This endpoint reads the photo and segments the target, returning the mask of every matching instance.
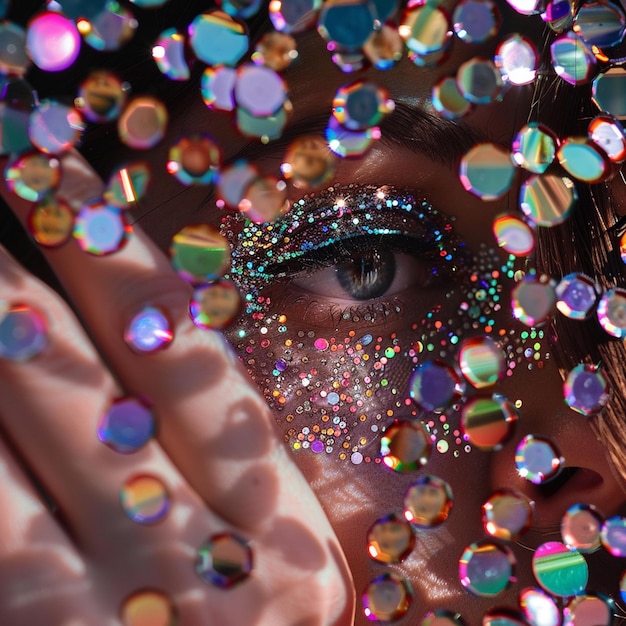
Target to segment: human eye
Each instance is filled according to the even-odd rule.
[[[449,290],[459,280],[468,265],[466,247],[453,230],[451,219],[438,211],[416,193],[387,186],[363,185],[334,186],[294,203],[291,213],[278,223],[264,226],[248,225],[241,231],[233,256],[235,277],[242,285],[251,303],[258,297],[280,299],[282,305],[288,297],[293,305],[315,304],[311,322],[326,323],[328,315],[336,321],[356,315],[373,323],[401,314],[403,307],[417,303],[427,305],[427,295],[435,289]]]

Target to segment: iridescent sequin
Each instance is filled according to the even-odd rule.
[[[46,318],[38,310],[27,305],[16,305],[10,306],[5,302],[0,302],[0,358],[21,362],[29,360],[42,352],[48,343]]]
[[[173,341],[174,335],[171,321],[165,312],[161,308],[152,306],[145,306],[137,313],[132,317],[125,330],[124,335],[124,339],[128,346],[134,351],[141,354],[147,354],[156,352],[165,348]]]
[[[221,589],[229,589],[243,582],[251,575],[253,567],[253,554],[248,541],[239,536],[232,533],[221,533],[211,537],[198,549],[195,568],[197,573],[202,580]]]
[[[153,524],[162,521],[169,511],[171,503],[169,494],[165,485],[158,477],[147,475],[136,475],[127,480],[120,491],[120,499],[123,510],[131,520],[139,524]]]
[[[98,427],[98,437],[100,441],[115,451],[122,454],[134,453],[145,445],[154,436],[155,428],[154,418],[152,412],[144,403],[137,399],[124,397],[116,399],[100,420]]]

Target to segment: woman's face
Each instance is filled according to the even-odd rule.
[[[328,187],[299,203],[270,231],[227,218],[224,228],[235,248],[235,274],[252,294],[252,306],[227,333],[243,363],[275,412],[276,426],[323,505],[348,557],[358,591],[390,568],[371,559],[367,547],[368,530],[376,520],[404,510],[406,493],[420,476],[431,475],[450,488],[452,506],[436,524],[418,524],[415,547],[404,562],[391,568],[408,579],[416,595],[405,623],[416,623],[428,610],[445,609],[459,613],[472,626],[493,606],[516,607],[519,591],[536,583],[531,572],[532,551],[544,541],[560,541],[559,525],[564,512],[574,504],[595,504],[606,517],[622,510],[625,496],[587,420],[564,405],[561,378],[550,355],[549,331],[527,327],[512,317],[511,298],[515,271],[526,266],[512,262],[496,244],[492,232],[493,219],[502,212],[517,213],[517,187],[500,199],[488,203],[465,191],[458,178],[458,159],[478,140],[509,146],[513,135],[526,123],[532,86],[512,88],[500,102],[480,106],[465,118],[465,128],[441,120],[434,135],[433,124],[418,113],[430,110],[431,85],[441,76],[453,75],[460,63],[477,55],[490,56],[492,46],[471,46],[455,41],[450,58],[437,68],[419,68],[405,58],[394,71],[368,71],[364,76],[386,86],[411,121],[402,130],[409,142],[383,136],[360,158],[339,159]],[[467,592],[459,581],[459,559],[467,546],[486,537],[480,507],[497,489],[515,488],[535,503],[534,528],[510,547],[517,561],[516,582],[496,597],[477,597]],[[460,349],[468,339],[486,337],[495,341],[505,354],[505,376],[495,385],[480,391],[470,387],[443,412],[425,412],[409,397],[411,376],[416,367],[437,360],[458,368]],[[308,130],[306,122],[328,114],[337,88],[355,78],[337,69],[315,34],[303,41],[300,61],[285,74],[294,108],[293,124]],[[184,224],[208,221],[219,225],[228,214],[205,200],[206,188],[182,188],[174,179],[158,174],[138,220],[164,248]],[[520,414],[512,434],[497,451],[482,450],[463,439],[461,415],[477,397],[491,398],[494,393],[503,396]],[[427,427],[434,446],[423,469],[398,473],[386,467],[380,456],[381,434],[396,420],[418,419]],[[569,478],[541,487],[522,478],[514,465],[515,447],[526,433],[546,436],[559,448]],[[224,114],[207,111],[201,101],[173,130],[182,134],[204,130],[216,136],[228,157],[248,142],[229,127]],[[620,562],[602,550],[588,557],[591,573],[589,588],[619,597]],[[436,519],[449,495],[443,486],[427,485],[412,492],[423,518]],[[279,176],[285,145],[279,141],[260,149],[254,161],[262,173]],[[247,263],[289,273],[286,277],[252,281]],[[309,242],[306,255],[292,254],[295,243]],[[297,204],[304,192],[290,185],[290,201]],[[356,623],[368,623],[358,607]]]

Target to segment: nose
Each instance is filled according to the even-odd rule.
[[[499,451],[492,453],[490,476],[493,490],[506,487],[517,489],[535,503],[535,523],[540,528],[549,528],[558,525],[568,508],[576,504],[593,504],[606,517],[617,514],[626,502],[626,494],[622,480],[618,478],[606,454],[606,448],[595,433],[589,418],[570,409],[564,401],[563,383],[554,361],[547,361],[542,369],[516,373],[503,386],[503,393],[513,402],[518,401],[520,416],[514,436]],[[547,438],[554,446],[557,455],[563,458],[561,469],[552,479],[537,485],[521,475],[515,461],[516,449],[523,437],[530,434]]]

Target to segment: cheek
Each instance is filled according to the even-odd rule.
[[[463,400],[442,413],[423,413],[409,397],[411,373],[418,364],[439,359],[458,369],[458,350],[466,338],[490,335],[505,353],[505,378],[511,378],[515,372],[541,367],[548,354],[543,330],[528,329],[512,321],[510,299],[514,268],[493,249],[483,247],[477,252],[463,281],[409,297],[402,302],[393,301],[387,309],[387,316],[374,308],[337,309],[330,317],[327,310],[334,305],[296,300],[287,284],[267,289],[259,298],[260,310],[246,314],[228,334],[245,366],[272,408],[278,428],[293,451],[307,451],[354,464],[378,462],[378,434],[396,418],[420,417],[430,431],[436,452],[456,457],[467,454],[472,448],[462,432],[460,421]],[[330,329],[319,323],[321,316],[334,320]],[[499,392],[498,385],[487,392]]]

